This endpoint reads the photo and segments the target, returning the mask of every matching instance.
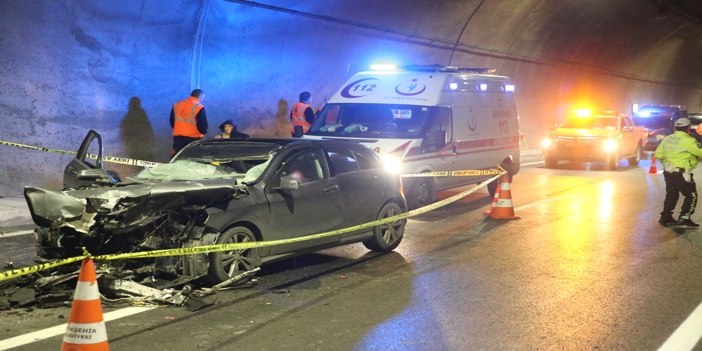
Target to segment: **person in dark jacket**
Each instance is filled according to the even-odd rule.
[[[223,133],[215,136],[215,139],[225,139],[229,138],[234,139],[242,139],[249,138],[249,135],[244,133],[238,132],[236,123],[232,119],[228,119],[219,126],[219,128]]]

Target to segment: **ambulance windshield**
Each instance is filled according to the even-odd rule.
[[[425,126],[442,107],[392,104],[327,104],[317,116],[307,135],[328,136],[369,137],[376,138],[418,138]]]

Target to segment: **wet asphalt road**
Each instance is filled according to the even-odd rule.
[[[510,221],[489,219],[481,213],[489,208],[492,200],[484,189],[459,202],[409,220],[403,242],[393,254],[370,253],[359,244],[324,251],[263,267],[257,287],[219,292],[213,306],[191,313],[182,308],[159,308],[106,323],[111,350],[553,350],[658,350],[702,301],[702,230],[663,228],[657,222],[665,191],[662,175],[648,175],[649,161],[644,160],[638,167],[622,167],[616,172],[602,170],[603,165],[594,163],[573,167],[563,163],[555,171],[538,166],[524,167],[511,185],[515,211],[523,219]],[[0,340],[65,323],[69,307],[0,313]],[[0,239],[1,262],[12,252],[23,252],[14,262],[31,261],[32,235]],[[12,350],[54,350],[60,348],[60,335]],[[105,306],[105,313],[124,308]],[[702,223],[702,210],[692,218]]]

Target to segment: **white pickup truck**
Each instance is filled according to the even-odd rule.
[[[555,168],[560,160],[567,160],[571,162],[604,161],[608,169],[613,170],[617,169],[622,158],[627,158],[629,165],[638,165],[642,155],[643,147],[646,143],[647,133],[644,127],[636,126],[630,116],[613,111],[608,111],[593,113],[586,111],[578,111],[569,117],[559,126],[549,134],[542,144],[546,168]]]

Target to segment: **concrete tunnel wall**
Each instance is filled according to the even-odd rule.
[[[562,120],[573,107],[589,106],[595,109],[616,109],[629,112],[631,104],[681,104],[693,112],[702,110],[700,59],[702,55],[701,26],[674,13],[663,12],[654,1],[628,0],[386,0],[324,1],[261,0],[145,1],[30,0],[0,2],[0,122],[0,140],[63,150],[76,150],[90,128],[103,134],[105,154],[161,162],[168,161],[172,141],[168,117],[172,103],[187,97],[192,88],[203,88],[210,127],[207,139],[218,133],[218,124],[231,117],[240,123],[238,128],[254,136],[288,136],[288,110],[302,90],[313,93],[313,107],[319,107],[351,76],[378,60],[392,60],[401,64],[440,64],[467,67],[494,67],[497,74],[510,76],[517,87],[516,96],[526,146],[535,148],[552,125]],[[72,157],[0,145],[0,196],[20,195],[25,185],[61,189],[63,169]],[[139,169],[110,164],[106,167],[127,175]]]

